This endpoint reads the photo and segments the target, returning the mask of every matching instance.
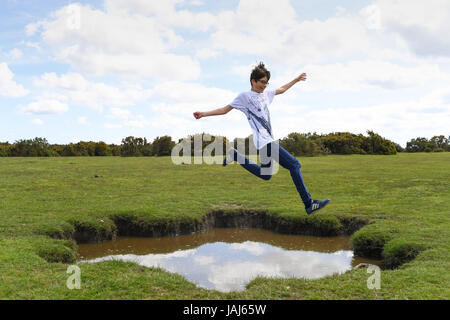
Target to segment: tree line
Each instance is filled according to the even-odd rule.
[[[420,137],[413,139],[407,143],[406,150],[404,151],[411,152],[450,152],[450,135],[447,139],[443,134],[439,136],[435,136],[428,140],[426,138]]]
[[[57,144],[51,144],[44,138],[39,138],[15,141],[12,145],[8,142],[0,142],[0,157],[50,157],[85,156],[170,156],[175,145],[184,141],[189,141],[192,155],[199,155],[216,143],[221,143],[223,155],[231,145],[248,154],[256,154],[251,136],[244,138],[237,138],[231,141],[224,137],[203,133],[189,136],[176,142],[169,136],[158,137],[151,142],[144,138],[130,136],[123,139],[120,145],[110,144],[103,142],[82,141],[65,145]],[[398,152],[450,152],[449,137],[441,136],[435,136],[430,139],[420,137],[410,140],[404,148],[372,131],[367,131],[367,136],[360,134],[355,134],[347,132],[339,132],[326,134],[306,133],[298,133],[294,132],[279,141],[280,145],[295,156],[311,156],[333,154],[375,154],[392,155]],[[213,148],[211,155],[216,155]]]

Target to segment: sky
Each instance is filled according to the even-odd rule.
[[[250,90],[249,78],[252,68],[262,60],[272,74],[267,90],[273,90],[289,82],[302,73],[307,73],[307,80],[296,84],[284,94],[276,96],[269,109],[275,139],[282,139],[292,132],[313,133],[350,132],[361,135],[371,130],[403,146],[414,137],[450,136],[450,2],[446,0],[307,0],[164,0],[84,0],[76,2],[61,0],[0,0],[0,142],[43,137],[53,144],[83,141],[101,141],[118,144],[127,136],[144,137],[151,141],[159,136],[170,135],[174,141],[201,132],[233,138],[248,136],[252,133],[244,113],[234,109],[226,115],[195,119],[192,114],[197,111],[207,111],[226,106],[241,92]]]

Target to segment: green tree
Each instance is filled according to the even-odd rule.
[[[150,156],[152,153],[152,146],[148,143],[146,138],[136,138],[132,136],[130,136],[123,139],[122,138],[121,152],[121,156]]]
[[[16,141],[13,146],[10,150],[10,156],[27,157],[45,157],[54,156],[53,150],[48,142],[45,138],[40,138],[36,137],[35,139],[21,140]]]
[[[433,136],[430,140],[429,142],[433,145],[433,151],[434,151],[438,152],[449,151],[449,140],[443,135],[439,135],[441,136]]]
[[[293,132],[289,134],[286,138],[280,140],[280,145],[289,152],[295,156],[310,156],[322,154],[326,154],[327,151],[319,140],[312,138],[311,134],[302,134]]]
[[[424,152],[426,148],[427,150],[428,145],[428,141],[426,138],[422,137],[419,137],[415,139],[410,140],[412,141],[407,142],[406,151],[409,152]]]
[[[121,147],[122,146],[113,144],[109,146],[111,150],[112,156],[120,156],[121,154]]]
[[[368,153],[364,150],[363,145],[365,138],[362,134],[357,135],[347,132],[337,132],[335,133],[331,133],[327,135],[322,136],[322,142],[324,146],[334,154],[365,154]]]
[[[95,156],[109,156],[112,154],[111,150],[108,145],[104,142],[101,141],[101,142],[96,143],[95,150]]]
[[[171,154],[172,148],[176,145],[175,143],[170,136],[161,136],[163,137],[158,137],[153,141],[152,145],[153,151],[152,149],[152,154],[158,156],[170,156]]]
[[[0,142],[0,157],[8,157],[10,154],[10,150],[12,147],[12,145],[7,142]]]
[[[374,132],[369,130],[367,132],[369,136],[365,141],[364,145],[365,147],[365,151],[369,154],[381,154],[388,155],[395,154],[398,152],[394,143],[382,137]]]

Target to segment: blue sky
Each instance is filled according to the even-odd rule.
[[[244,115],[236,109],[224,116],[194,119],[191,113],[223,107],[231,102],[238,93],[249,90],[249,73],[257,61],[264,61],[272,75],[269,88],[276,89],[303,72],[307,73],[308,79],[275,98],[270,108],[275,138],[281,139],[291,132],[311,132],[326,133],[340,131],[363,133],[372,130],[404,146],[410,139],[420,136],[449,135],[450,103],[450,1],[432,0],[425,4],[419,0],[366,0],[362,1],[336,0],[305,1],[289,0],[272,1],[268,0],[170,0],[166,1],[130,0],[60,1],[2,0],[0,46],[0,141],[45,137],[52,143],[66,143],[87,140],[120,143],[121,139],[129,135],[145,137],[151,141],[158,136],[169,135],[175,140],[191,134],[204,132],[223,135],[230,139],[248,136],[251,131]]]

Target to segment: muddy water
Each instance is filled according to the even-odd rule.
[[[282,278],[301,278],[314,279],[337,273],[343,273],[360,263],[366,263],[378,265],[378,261],[365,259],[354,256],[349,237],[314,237],[278,234],[270,231],[258,229],[212,229],[205,232],[174,237],[146,238],[121,237],[115,240],[97,244],[83,244],[78,246],[79,262],[98,262],[112,260],[132,261],[141,265],[151,267],[160,267],[170,272],[179,273],[187,279],[201,287],[226,292],[237,290],[244,290],[246,284],[258,276]]]

